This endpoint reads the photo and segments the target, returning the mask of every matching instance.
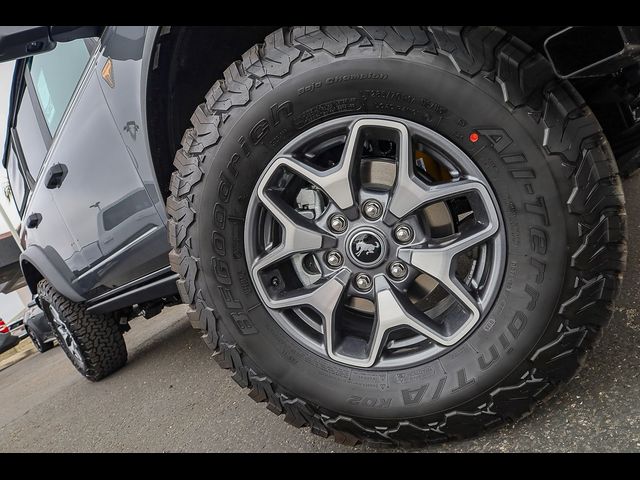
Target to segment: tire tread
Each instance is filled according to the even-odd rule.
[[[106,314],[88,314],[82,304],[74,303],[57,292],[47,280],[43,279],[38,284],[38,293],[41,299],[50,304],[56,309],[73,335],[84,356],[86,368],[82,369],[70,358],[78,370],[83,376],[92,381],[98,381],[124,366],[127,360],[127,351],[122,332],[120,330],[115,316]],[[62,345],[63,341],[54,329],[58,342]]]
[[[528,415],[536,405],[575,375],[611,315],[626,263],[626,240],[624,200],[619,176],[611,150],[594,116],[570,84],[556,79],[547,61],[523,42],[497,28],[433,27],[307,27],[283,28],[268,36],[264,43],[251,48],[224,72],[224,79],[215,83],[192,118],[193,127],[186,132],[174,163],[176,168],[171,181],[171,196],[167,203],[170,220],[171,266],[182,277],[178,283],[183,301],[191,305],[188,315],[193,325],[201,330],[219,365],[232,371],[232,378],[257,402],[265,402],[268,409],[296,427],[310,427],[312,432],[324,437],[331,435],[339,444],[354,445],[364,441],[369,443],[413,447],[471,436]],[[198,260],[190,251],[190,237],[196,213],[192,205],[194,188],[202,181],[202,152],[220,139],[219,127],[231,110],[248,103],[256,89],[265,82],[271,84],[288,75],[295,64],[315,55],[344,56],[352,49],[371,46],[373,42],[382,42],[382,52],[388,55],[441,55],[449,59],[457,71],[470,77],[480,76],[500,89],[506,106],[511,109],[525,108],[541,132],[540,142],[549,154],[571,168],[569,181],[573,189],[567,205],[568,212],[577,218],[581,244],[571,257],[571,267],[576,279],[575,293],[560,306],[561,328],[533,352],[526,364],[526,375],[494,390],[477,402],[477,408],[443,413],[440,421],[425,426],[401,420],[397,425],[371,428],[343,415],[331,415],[300,398],[290,397],[272,380],[248,366],[247,357],[231,340],[219,338],[217,324],[219,316],[213,307],[206,304],[196,286]]]

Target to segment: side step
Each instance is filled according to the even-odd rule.
[[[108,298],[93,305],[87,308],[87,312],[100,313],[104,313],[118,310],[136,304],[140,304],[153,301],[164,297],[177,296],[178,292],[176,282],[179,277],[177,273],[167,276]]]

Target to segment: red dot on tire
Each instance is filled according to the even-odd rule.
[[[478,133],[474,132],[473,132],[469,135],[469,139],[472,143],[476,143],[479,139],[479,137]]]

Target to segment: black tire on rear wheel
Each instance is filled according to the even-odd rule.
[[[364,440],[376,444],[415,446],[471,436],[527,415],[537,403],[573,377],[611,316],[626,262],[624,198],[614,157],[598,123],[573,86],[555,77],[547,61],[524,43],[497,28],[481,27],[299,27],[277,30],[231,65],[197,108],[177,154],[168,206],[172,269],[180,274],[179,289],[193,326],[200,329],[220,365],[233,371],[233,379],[258,401],[296,427],[309,426],[314,433],[351,445]],[[490,184],[501,210],[507,240],[506,267],[499,293],[490,310],[464,340],[438,358],[408,368],[367,370],[333,362],[303,347],[281,329],[261,303],[246,265],[243,238],[247,205],[259,177],[279,149],[302,132],[326,120],[354,114],[389,115],[423,124],[451,141],[475,162]]]
[[[91,381],[98,381],[123,367],[127,360],[127,351],[125,342],[116,319],[113,315],[87,313],[83,305],[72,302],[55,291],[48,281],[43,279],[38,284],[38,292],[42,307],[61,347],[78,372]],[[64,338],[59,328],[53,320],[52,313],[57,313],[60,321],[64,324],[64,329],[69,338]],[[75,356],[69,345],[72,341],[77,348]]]
[[[52,341],[44,343],[37,333],[26,326],[26,330],[34,345],[39,352],[43,353],[49,350],[53,347],[54,342]]]

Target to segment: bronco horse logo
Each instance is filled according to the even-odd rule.
[[[360,257],[362,253],[366,253],[368,255],[374,253],[375,250],[380,247],[380,243],[376,241],[374,244],[368,243],[363,240],[360,240],[355,243],[356,252],[355,253],[357,257]]]

